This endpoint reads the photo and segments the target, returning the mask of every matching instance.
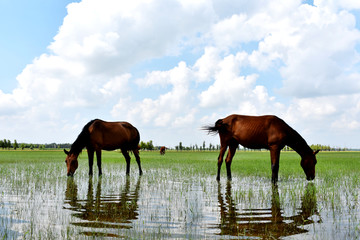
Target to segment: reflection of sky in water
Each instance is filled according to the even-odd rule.
[[[13,204],[3,202],[1,203],[0,204],[0,233],[1,239],[15,239],[19,238],[22,234],[19,232],[12,230],[16,224],[26,223],[28,221],[25,221],[8,217],[11,213],[8,207]]]

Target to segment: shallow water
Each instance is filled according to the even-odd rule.
[[[27,168],[13,169],[12,178],[0,178],[0,191],[1,195],[0,206],[0,230],[1,238],[10,239],[19,239],[58,238],[64,239],[85,238],[176,239],[355,239],[360,237],[360,226],[359,185],[351,185],[352,179],[345,180],[332,189],[331,184],[320,179],[310,182],[300,179],[291,179],[280,181],[277,187],[272,186],[269,179],[257,177],[233,178],[232,183],[224,180],[218,183],[213,176],[196,175],[168,170],[146,170],[141,178],[133,170],[130,177],[125,176],[125,169],[116,165],[107,168],[107,172],[100,178],[96,176],[89,178],[86,173],[87,169],[80,171],[72,178],[60,176],[56,178],[50,177],[49,171],[57,171],[55,166],[36,176],[29,172]]]

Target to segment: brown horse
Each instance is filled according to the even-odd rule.
[[[99,176],[102,175],[101,164],[101,150],[112,150],[121,149],[126,161],[126,174],[129,175],[130,169],[130,156],[128,151],[132,151],[134,153],[139,169],[140,176],[142,173],[139,154],[139,148],[138,144],[140,139],[139,131],[128,122],[107,122],[97,119],[95,119],[86,124],[81,132],[71,147],[70,151],[64,150],[67,156],[65,161],[67,165],[67,176],[73,176],[78,166],[78,155],[82,152],[83,148],[87,148],[89,163],[89,175],[93,175],[92,165],[93,167],[94,152],[96,152]]]
[[[160,148],[160,155],[164,155],[165,153],[166,148],[167,147],[163,146],[161,147]]]
[[[202,128],[210,133],[219,133],[221,146],[220,153],[218,159],[218,165],[217,180],[220,181],[220,171],[224,155],[229,146],[229,150],[226,159],[227,176],[230,181],[231,179],[231,163],[239,144],[247,148],[258,149],[269,149],[271,157],[272,178],[272,182],[276,183],[278,179],[279,162],[280,152],[286,145],[290,147],[298,153],[301,157],[301,165],[307,177],[307,180],[313,180],[315,177],[315,165],[317,162],[315,155],[320,151],[313,151],[299,134],[281,119],[275,116],[256,116],[230,115],[223,119],[219,119],[215,124],[215,126],[209,126]]]

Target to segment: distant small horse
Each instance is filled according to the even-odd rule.
[[[219,133],[221,146],[220,153],[218,159],[218,165],[217,180],[220,181],[220,171],[224,155],[229,146],[229,150],[226,159],[227,176],[230,181],[231,179],[231,163],[239,144],[247,148],[258,149],[269,149],[271,157],[272,178],[272,182],[276,183],[278,179],[279,162],[280,152],[286,145],[290,147],[298,153],[301,157],[301,165],[307,177],[307,180],[313,180],[315,177],[315,166],[317,162],[315,155],[319,152],[319,150],[314,152],[308,145],[304,139],[293,129],[281,119],[275,116],[256,116],[230,115],[223,119],[219,119],[215,124],[215,126],[207,126],[203,128],[211,133]]]
[[[160,155],[164,155],[165,153],[166,147],[164,146],[163,145],[160,149]]]
[[[140,136],[138,130],[129,123],[127,122],[108,122],[97,119],[91,121],[84,126],[82,131],[72,145],[70,151],[64,150],[67,156],[65,161],[67,165],[67,176],[73,176],[78,166],[78,155],[82,152],[83,148],[87,148],[89,164],[89,175],[93,174],[92,166],[93,167],[94,152],[96,152],[99,176],[102,175],[101,164],[101,150],[113,150],[120,149],[126,161],[126,174],[129,175],[130,169],[130,156],[128,151],[132,151],[134,153],[139,169],[140,176],[142,173],[139,154],[139,146]]]

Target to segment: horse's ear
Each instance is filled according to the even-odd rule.
[[[69,154],[69,150],[68,152],[65,148],[64,151],[64,152],[67,156]]]
[[[321,150],[316,150],[315,152],[314,150],[314,155],[315,155]]]

